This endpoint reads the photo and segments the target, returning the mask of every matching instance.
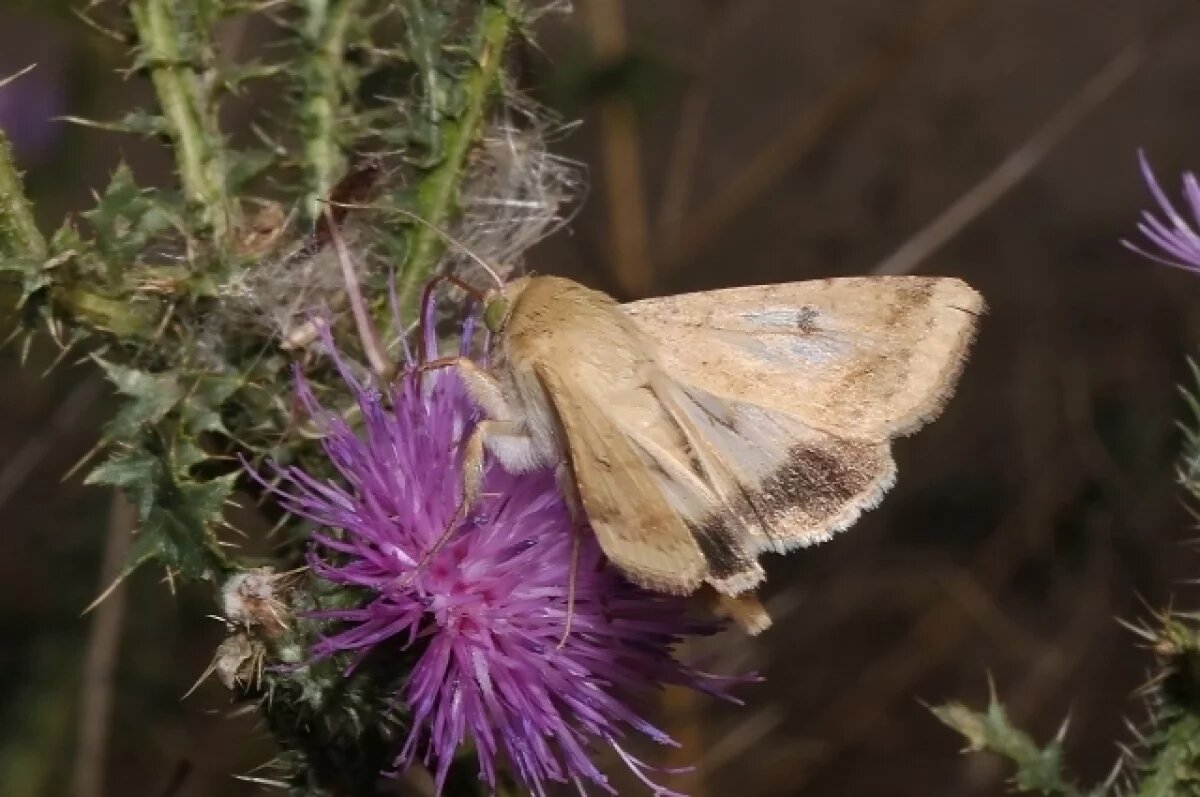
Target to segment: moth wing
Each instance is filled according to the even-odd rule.
[[[686,595],[698,589],[708,572],[708,561],[682,516],[669,500],[641,449],[615,422],[609,409],[573,380],[563,378],[555,369],[539,366],[534,368],[554,407],[568,444],[568,458],[588,520],[607,558],[638,585],[663,592]]]
[[[959,279],[901,276],[832,279],[728,289],[643,300],[620,306],[658,347],[658,359],[671,377],[720,397],[746,402],[798,417],[811,427],[844,437],[878,441],[911,432],[938,414],[954,387],[984,304],[980,295]]]
[[[695,386],[669,381],[658,388],[693,450],[707,481],[716,488],[753,536],[755,554],[764,551],[784,552],[822,542],[853,524],[865,510],[875,507],[896,479],[889,443],[841,437],[813,427],[794,415],[757,404],[720,397]]]

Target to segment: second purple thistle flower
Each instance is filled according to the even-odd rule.
[[[1183,191],[1186,216],[1177,210],[1156,179],[1144,153],[1139,152],[1140,167],[1164,221],[1150,211],[1144,211],[1138,229],[1151,245],[1149,248],[1123,240],[1125,246],[1135,252],[1163,264],[1192,271],[1200,271],[1200,183],[1194,173],[1186,172],[1183,176]]]

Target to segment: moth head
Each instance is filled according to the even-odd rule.
[[[485,295],[483,317],[486,328],[493,334],[497,334],[502,331],[509,317],[511,310],[511,301],[502,290],[491,290]]]
[[[483,304],[483,318],[486,328],[494,335],[503,331],[508,324],[517,301],[530,282],[531,278],[526,276],[511,281],[498,288],[488,290],[484,295]]]

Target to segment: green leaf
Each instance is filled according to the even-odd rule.
[[[107,433],[114,438],[130,438],[144,427],[158,422],[180,402],[185,393],[176,375],[172,373],[155,374],[108,362],[99,357],[95,358],[119,393],[131,398],[106,426]]]
[[[986,712],[976,712],[959,703],[953,703],[931,709],[935,716],[945,724],[960,733],[966,740],[970,751],[987,751],[1003,756],[1016,765],[1017,771],[1013,779],[1018,791],[1025,793],[1066,797],[1082,797],[1082,792],[1065,778],[1062,772],[1062,733],[1044,748],[1039,748],[1027,734],[1011,725],[1002,704],[993,696]]]
[[[0,253],[0,272],[14,275],[15,281],[19,281],[20,291],[16,305],[23,306],[35,295],[47,287],[49,281],[45,273],[42,269],[42,261],[31,258],[18,256],[4,256]]]
[[[171,448],[171,458],[175,472],[182,474],[188,474],[193,467],[211,458],[192,438],[185,438],[176,440]]]
[[[139,517],[145,519],[150,515],[157,492],[157,488],[163,477],[161,461],[154,455],[144,450],[136,450],[129,453],[121,453],[115,454],[91,471],[85,479],[85,484],[109,485],[123,488],[138,510]]]
[[[225,91],[235,95],[241,93],[245,83],[252,81],[275,77],[288,71],[288,65],[280,63],[269,63],[254,59],[242,63],[223,65],[219,75],[221,84]]]
[[[1200,794],[1200,718],[1192,711],[1171,718],[1170,722],[1158,732],[1151,741],[1157,749],[1153,759],[1142,764],[1141,769],[1145,773],[1137,793],[1138,797],[1179,797]]]
[[[188,394],[180,409],[186,429],[191,433],[214,432],[229,435],[221,415],[222,404],[233,395],[243,382],[237,375],[215,375],[207,374],[200,377],[195,386]]]
[[[137,185],[129,168],[123,162],[115,171],[104,194],[93,209],[82,214],[92,225],[96,234],[96,244],[108,263],[117,265],[134,262],[153,237],[170,226],[170,215],[163,210],[152,192]]]
[[[167,131],[165,120],[161,115],[153,114],[143,109],[138,109],[127,114],[119,120],[108,122],[73,116],[63,117],[63,121],[82,126],[101,130],[147,136],[165,135]]]
[[[213,527],[221,518],[224,504],[230,495],[239,474],[235,472],[206,482],[176,482],[161,467],[156,499],[138,531],[138,536],[126,565],[126,573],[149,561],[157,561],[184,578],[212,580],[228,569],[228,562],[222,553]]]
[[[231,191],[238,192],[242,191],[250,182],[259,177],[276,165],[279,159],[274,151],[258,148],[236,152],[231,156],[227,180]]]
[[[58,253],[81,248],[84,244],[77,227],[71,217],[66,217],[51,237],[50,246],[52,251]]]
[[[46,243],[37,226],[30,203],[25,194],[21,176],[16,167],[8,140],[0,130],[0,253],[30,258],[36,260],[46,255]]]

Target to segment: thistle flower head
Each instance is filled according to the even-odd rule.
[[[620,746],[632,734],[674,745],[666,733],[644,718],[638,703],[665,683],[681,685],[722,696],[729,681],[700,673],[674,660],[671,648],[683,635],[711,631],[711,626],[685,618],[683,600],[641,591],[608,568],[591,531],[574,528],[550,470],[516,476],[491,463],[486,468],[482,501],[461,518],[461,445],[480,417],[453,371],[407,372],[382,395],[344,374],[362,412],[361,431],[323,411],[302,378],[297,379],[301,402],[325,427],[324,448],[342,484],[320,480],[296,468],[286,469],[280,493],[284,507],[325,527],[315,535],[310,564],[318,577],[364,590],[370,599],[356,608],[321,613],[339,629],[314,646],[317,658],[347,652],[355,663],[378,646],[394,646],[417,651],[417,662],[397,698],[411,719],[410,731],[394,762],[401,769],[420,759],[432,767],[439,794],[456,751],[469,740],[475,745],[481,777],[494,791],[503,765],[534,794],[542,795],[551,782],[573,783],[582,794],[588,784],[614,791],[591,757],[597,747],[610,747],[658,795],[674,794],[650,782],[646,767]],[[575,585],[570,634],[563,640],[573,568]],[[449,527],[449,542],[427,555]]]
[[[1152,211],[1144,211],[1138,229],[1149,243],[1149,248],[1123,240],[1126,247],[1146,257],[1166,265],[1192,271],[1200,271],[1200,183],[1194,173],[1186,172],[1183,177],[1184,213],[1178,212],[1155,178],[1144,152],[1139,154],[1142,173],[1164,219],[1160,219]]]

